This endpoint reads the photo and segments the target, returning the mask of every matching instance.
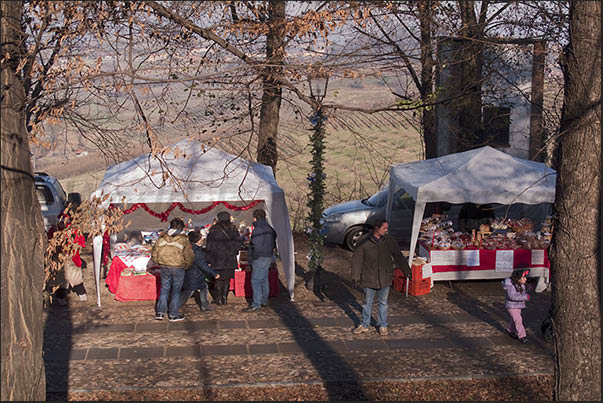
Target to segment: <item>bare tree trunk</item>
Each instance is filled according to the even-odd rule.
[[[600,263],[601,219],[600,215],[601,147],[601,2],[572,1],[570,5],[570,43],[564,53],[565,92],[560,141],[556,151],[557,185],[555,208],[556,213],[554,239],[551,247],[552,277],[553,322],[556,352],[556,373],[555,399],[566,401],[570,400],[587,401],[601,400],[601,314]]]
[[[277,150],[277,140],[282,93],[282,89],[278,82],[278,75],[282,74],[282,66],[284,59],[284,37],[286,1],[272,0],[269,3],[269,31],[267,36],[266,65],[263,75],[263,92],[260,113],[259,132],[257,150],[257,161],[266,165],[271,166],[275,175],[278,157]]]
[[[479,145],[482,132],[482,67],[483,59],[482,54],[483,46],[482,42],[483,34],[482,29],[477,21],[474,1],[461,0],[459,4],[462,22],[461,35],[466,41],[461,47],[461,63],[462,69],[460,89],[462,96],[458,99],[459,122],[460,131],[457,135],[457,152],[469,150]]]
[[[433,89],[434,69],[435,63],[433,57],[433,50],[431,30],[432,15],[431,8],[431,1],[427,0],[418,2],[421,37],[421,86],[420,90],[421,94],[421,98],[424,103],[432,103]],[[422,124],[425,147],[425,158],[435,158],[437,154],[435,115],[435,110],[433,106],[423,109],[422,120]]]
[[[530,125],[529,148],[529,159],[537,161],[545,161],[543,130],[543,121],[544,77],[544,72],[546,52],[546,42],[540,41],[534,44],[532,72],[531,83],[532,81],[531,100]]]
[[[43,261],[44,230],[40,206],[36,198],[30,160],[30,151],[25,123],[25,98],[23,84],[15,74],[23,44],[21,27],[22,2],[1,2],[1,55],[10,54],[11,58],[2,62],[1,69],[1,170],[1,209],[0,213],[2,232],[1,246],[2,266],[0,271],[1,281],[2,346],[1,355],[1,400],[45,400],[45,373],[42,355],[43,337],[42,311],[43,307],[42,291],[44,278]]]

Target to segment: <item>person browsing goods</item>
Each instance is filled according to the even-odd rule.
[[[188,238],[183,232],[185,226],[183,220],[178,217],[170,221],[170,226],[167,232],[158,238],[151,251],[151,258],[160,268],[161,286],[160,293],[156,309],[156,320],[162,320],[167,316],[170,321],[180,321],[184,319],[183,315],[179,313],[181,291],[183,284],[186,270],[193,264],[195,257],[192,246]]]
[[[267,305],[269,294],[269,279],[268,281],[269,270],[273,260],[277,234],[273,227],[266,221],[266,213],[263,209],[258,209],[253,212],[253,229],[250,240],[249,253],[251,260],[252,271],[251,276],[251,282],[253,295],[252,302],[250,306],[241,310],[244,312],[252,312],[258,310]]]

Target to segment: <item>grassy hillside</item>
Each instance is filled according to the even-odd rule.
[[[327,175],[327,185],[326,206],[337,202],[365,197],[373,193],[387,183],[389,166],[396,163],[421,159],[422,147],[418,133],[407,122],[408,115],[391,112],[370,115],[340,111],[331,111],[327,123],[327,142],[325,166]],[[309,172],[311,158],[308,143],[310,125],[307,119],[284,108],[281,118],[279,134],[279,158],[276,175],[279,183],[286,193],[292,224],[295,230],[302,229],[306,211],[308,184],[306,178]],[[43,170],[59,178],[67,192],[79,192],[86,198],[94,191],[102,179],[105,167],[109,164],[98,151],[89,148],[89,155],[77,158],[70,152],[55,150],[38,159],[38,170]],[[392,101],[390,92],[374,80],[349,80],[332,83],[328,101],[346,105],[371,107]],[[249,153],[242,156],[253,159],[255,155],[255,143],[248,144],[247,135],[234,135],[225,129],[219,146],[232,153],[238,153],[244,146],[249,146]],[[164,138],[166,144],[174,143],[189,131],[175,126],[166,131]]]

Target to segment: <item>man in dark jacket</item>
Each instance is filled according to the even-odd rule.
[[[210,306],[208,299],[208,288],[204,277],[209,276],[215,279],[219,279],[220,275],[213,270],[207,263],[203,249],[201,246],[202,237],[199,231],[192,231],[188,233],[188,238],[193,248],[195,259],[192,266],[186,271],[181,296],[181,307],[198,289],[200,296],[200,301],[198,301],[201,311],[212,311],[217,308]]]
[[[354,335],[369,331],[373,301],[376,294],[378,302],[378,332],[382,335],[387,335],[387,328],[388,294],[393,278],[393,262],[408,275],[411,271],[396,242],[391,236],[387,234],[388,224],[385,220],[376,220],[373,231],[360,240],[353,254],[352,263],[352,281],[364,288],[364,300],[361,324],[353,330]]]
[[[220,274],[220,278],[214,282],[214,292],[213,297],[217,305],[227,305],[227,297],[230,290],[230,281],[234,276],[234,272],[238,267],[237,255],[243,244],[238,228],[232,224],[230,214],[224,211],[217,214],[217,221],[209,230],[206,242],[206,252],[207,260],[213,269]]]
[[[276,246],[276,233],[272,226],[269,225],[266,219],[266,214],[264,210],[258,209],[253,212],[253,231],[250,239],[249,256],[251,257],[252,273],[251,282],[253,294],[253,303],[248,307],[243,309],[243,312],[253,312],[267,305],[269,293],[269,285],[268,276],[274,253]]]

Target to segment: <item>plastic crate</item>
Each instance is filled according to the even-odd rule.
[[[419,281],[423,280],[422,273],[422,269],[423,265],[417,265],[413,264],[411,267],[412,273],[412,280],[415,281]]]
[[[425,295],[431,292],[431,278],[427,278],[417,281],[411,280],[409,286],[409,294],[415,296]]]
[[[393,283],[393,287],[395,291],[404,292],[406,291],[406,278],[401,270],[395,268],[394,272]]]
[[[417,296],[424,295],[430,293],[431,289],[431,278],[417,280],[411,279],[408,282],[408,292],[410,295]],[[407,280],[402,271],[395,269],[394,272],[393,282],[393,286],[394,290],[404,293],[406,292]]]

